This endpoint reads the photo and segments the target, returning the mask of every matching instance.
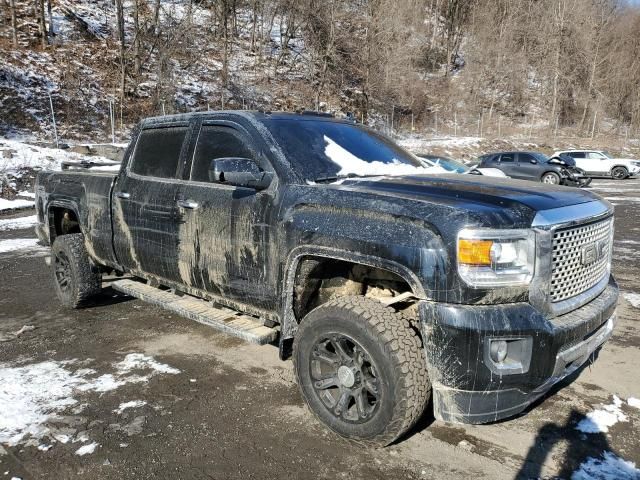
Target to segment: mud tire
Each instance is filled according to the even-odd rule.
[[[295,374],[302,394],[311,411],[334,432],[359,444],[370,446],[385,446],[393,442],[414,426],[425,410],[431,394],[431,385],[427,374],[425,354],[421,340],[406,318],[378,301],[360,296],[350,296],[333,299],[315,309],[305,316],[301,323],[293,344],[293,358]],[[360,344],[370,356],[378,374],[379,400],[371,416],[360,423],[348,422],[327,407],[313,386],[312,361],[313,349],[321,337],[334,334],[348,336]]]
[[[62,304],[69,308],[80,308],[88,305],[91,298],[101,291],[101,273],[91,260],[85,248],[83,234],[68,234],[57,237],[52,246],[52,254],[53,278],[57,296]]]

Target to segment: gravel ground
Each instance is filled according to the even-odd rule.
[[[294,382],[291,362],[279,362],[276,347],[249,345],[106,288],[95,306],[72,312],[61,307],[55,298],[50,269],[43,264],[47,250],[34,245],[32,229],[24,229],[24,221],[2,221],[34,214],[27,210],[0,219],[0,478],[159,478],[166,479],[329,478],[370,479],[395,478],[572,478],[601,478],[606,471],[615,475],[609,478],[640,478],[628,461],[640,466],[640,399],[640,365],[640,180],[595,180],[591,188],[617,205],[614,270],[623,292],[618,309],[619,321],[616,331],[593,365],[584,369],[520,417],[490,425],[464,426],[436,422],[428,412],[410,435],[393,446],[378,450],[359,448],[327,432],[306,409]]]

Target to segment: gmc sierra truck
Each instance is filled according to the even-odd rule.
[[[521,413],[551,387],[593,359],[614,328],[618,288],[611,274],[614,222],[612,205],[589,191],[478,176],[430,174],[415,157],[385,137],[355,123],[319,115],[227,111],[149,118],[138,124],[118,173],[71,170],[38,174],[36,189],[39,240],[51,245],[55,291],[64,305],[75,308],[88,304],[104,285],[255,343],[278,345],[281,359],[291,358],[303,398],[317,417],[336,433],[365,443],[385,445],[397,439],[415,424],[431,400],[435,418],[451,422],[486,423]]]

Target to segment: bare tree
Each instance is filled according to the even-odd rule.
[[[15,4],[15,0],[9,0],[10,11],[11,17],[12,39],[13,46],[17,48],[18,46],[17,27],[16,8]]]
[[[589,12],[585,21],[587,27],[585,30],[590,36],[588,43],[590,50],[588,55],[589,59],[589,78],[586,93],[586,98],[580,123],[581,130],[585,127],[589,110],[594,97],[598,70],[605,62],[608,55],[602,53],[602,44],[604,36],[610,23],[613,19],[617,9],[617,5],[608,0],[593,0],[593,7]]]
[[[555,33],[554,40],[552,74],[552,92],[551,109],[548,122],[550,128],[553,128],[557,121],[559,95],[560,95],[561,70],[563,57],[562,53],[564,45],[569,12],[575,5],[569,6],[570,0],[558,0],[553,11],[553,26]]]
[[[43,48],[47,46],[47,33],[46,26],[45,13],[44,0],[36,0],[36,14],[38,25],[38,31],[41,44]]]
[[[115,0],[118,31],[119,47],[120,73],[120,86],[121,104],[124,104],[126,80],[126,48],[125,25],[123,2],[123,0]]]
[[[133,23],[134,35],[133,44],[134,50],[133,54],[134,58],[134,72],[136,77],[140,76],[141,70],[141,34],[139,21],[140,5],[140,0],[134,0],[133,5]]]
[[[47,13],[49,21],[48,35],[50,39],[51,38],[52,38],[54,34],[54,26],[52,12],[52,7],[51,0],[46,0]]]

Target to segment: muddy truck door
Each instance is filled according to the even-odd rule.
[[[181,226],[179,252],[181,281],[191,287],[262,309],[271,310],[275,308],[276,289],[275,281],[277,262],[272,262],[270,218],[274,196],[272,187],[273,170],[267,159],[262,155],[253,138],[242,126],[228,120],[204,121],[200,127],[193,154],[185,169],[184,181],[179,192]],[[261,185],[254,182],[256,174],[262,181]],[[218,178],[214,170],[215,164],[218,169]]]
[[[134,149],[113,190],[112,210],[114,231],[114,248],[119,262],[125,269],[134,273],[152,274],[161,278],[178,282],[180,278],[177,259],[179,227],[179,207],[177,203],[179,180],[183,166],[191,127],[187,121],[143,128],[140,132]]]

